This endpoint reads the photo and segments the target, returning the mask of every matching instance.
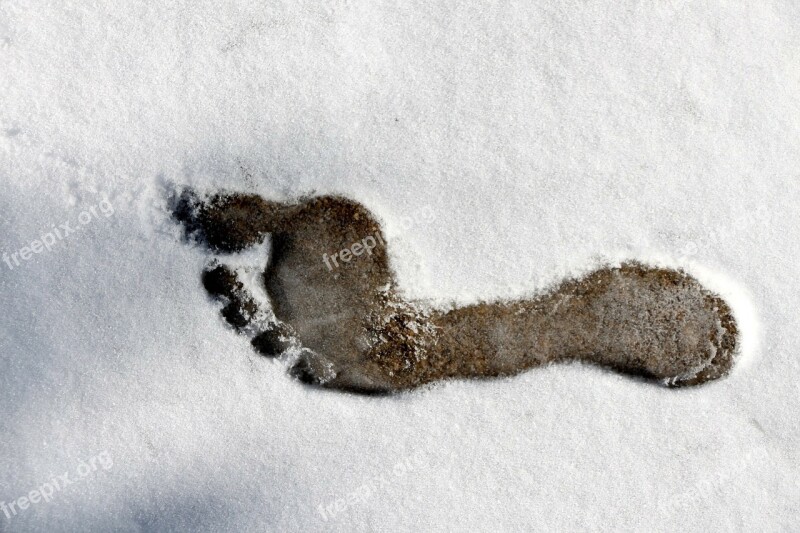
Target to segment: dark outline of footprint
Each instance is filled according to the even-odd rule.
[[[726,375],[733,366],[739,332],[728,304],[683,271],[649,267],[636,262],[600,269],[578,280],[567,280],[551,291],[530,300],[487,303],[446,311],[429,309],[400,299],[385,250],[376,250],[359,261],[343,262],[337,272],[324,271],[321,255],[344,249],[365,235],[382,235],[380,225],[364,206],[342,197],[303,198],[294,203],[275,203],[253,195],[222,193],[203,199],[189,189],[172,198],[173,217],[185,226],[186,236],[216,252],[238,252],[272,235],[272,249],[265,273],[265,284],[278,320],[254,326],[258,306],[232,269],[213,261],[202,277],[209,294],[223,301],[222,315],[239,333],[248,333],[257,352],[273,357],[294,351],[296,358],[290,373],[304,382],[361,393],[383,393],[409,389],[443,379],[509,376],[543,364],[573,359],[599,364],[629,374],[657,380],[669,386],[697,385]],[[330,308],[317,318],[315,305]],[[496,339],[486,340],[499,330],[505,332]],[[641,322],[645,312],[651,322]]]

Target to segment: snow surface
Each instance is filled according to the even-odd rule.
[[[8,519],[0,510],[0,531],[517,531],[521,530],[782,531],[800,530],[800,331],[797,326],[800,201],[800,6],[795,1],[527,2],[331,1],[30,2],[0,1],[0,251],[12,255],[64,222],[81,228],[12,269],[0,262],[0,502],[14,502],[66,471],[77,482]],[[599,262],[625,257],[662,257],[694,266],[710,282],[728,279],[754,355],[729,378],[697,389],[670,390],[581,364],[538,369],[512,379],[442,384],[398,397],[367,398],[307,388],[288,378],[281,363],[260,358],[226,326],[198,281],[208,254],[180,242],[164,199],[175,184],[254,191],[276,198],[335,191],[361,201],[384,220],[401,286],[410,297],[446,302],[521,296]],[[79,223],[82,211],[110,200],[114,212]],[[114,464],[86,470],[98,456]]]

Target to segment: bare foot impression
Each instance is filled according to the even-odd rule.
[[[639,263],[602,268],[579,279],[567,280],[548,292],[530,299],[484,303],[452,309],[437,309],[401,298],[389,264],[383,231],[373,215],[361,204],[336,195],[308,198],[292,203],[273,202],[256,195],[222,193],[203,198],[188,189],[175,198],[172,215],[183,225],[188,236],[218,253],[240,252],[271,237],[271,248],[262,281],[270,304],[258,300],[242,280],[242,271],[214,260],[202,275],[203,285],[212,296],[222,302],[222,316],[238,333],[250,336],[254,349],[266,356],[285,356],[292,361],[291,373],[306,383],[361,393],[383,393],[405,390],[438,380],[510,376],[536,366],[570,360],[593,363],[674,386],[696,385],[727,375],[733,364],[739,337],[736,323],[728,304],[682,270],[649,267]]]

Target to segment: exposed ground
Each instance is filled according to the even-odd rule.
[[[448,310],[432,309],[419,302],[406,302],[398,294],[380,225],[364,206],[341,197],[317,197],[283,205],[252,195],[220,194],[204,200],[187,191],[175,202],[175,217],[185,225],[187,233],[216,251],[237,252],[272,234],[271,258],[263,277],[276,319],[257,324],[258,307],[232,269],[214,262],[202,276],[208,293],[223,300],[222,316],[238,331],[252,335],[254,347],[267,357],[295,352],[293,374],[304,381],[332,388],[371,393],[404,390],[442,379],[509,376],[539,365],[576,359],[659,381],[670,386],[695,385],[724,376],[732,367],[737,341],[737,327],[728,304],[685,272],[631,263],[600,269],[580,279],[566,281],[546,293],[525,300],[488,302]]]

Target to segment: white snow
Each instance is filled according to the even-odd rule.
[[[0,261],[0,502],[16,502],[66,471],[76,482],[9,518],[0,509],[0,531],[517,531],[521,530],[786,531],[800,528],[800,331],[796,326],[800,241],[800,4],[789,0],[682,2],[525,2],[331,1],[24,2],[0,1],[0,253],[13,254],[107,199],[115,208],[11,269]],[[733,300],[752,355],[730,378],[696,389],[670,390],[593,367],[569,364],[534,370],[510,380],[448,383],[392,398],[367,398],[306,388],[288,377],[281,363],[260,358],[223,323],[198,281],[207,253],[182,243],[166,211],[166,194],[176,184],[257,192],[275,198],[337,192],[361,201],[385,221],[399,281],[408,296],[446,303],[522,296],[600,262],[627,258],[660,258],[686,265]],[[114,466],[87,471],[82,466],[105,452]]]

